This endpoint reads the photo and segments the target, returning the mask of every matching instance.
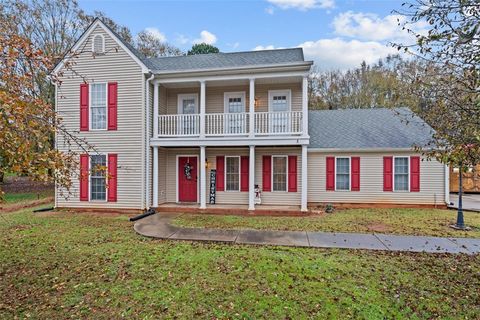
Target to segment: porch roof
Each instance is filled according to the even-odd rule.
[[[309,127],[310,143],[309,148],[322,149],[337,149],[341,150],[352,149],[357,149],[360,151],[366,149],[411,149],[414,145],[426,147],[434,132],[432,128],[408,108],[397,108],[393,109],[381,108],[373,108],[371,109],[314,110],[309,111]]]

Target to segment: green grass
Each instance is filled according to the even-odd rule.
[[[111,319],[120,317],[143,319],[169,318],[200,319],[258,319],[304,319],[309,318],[332,319],[389,319],[478,318],[480,308],[480,256],[431,254],[412,254],[384,252],[231,245],[154,240],[136,235],[126,216],[114,217],[98,217],[81,214],[32,214],[30,210],[0,215],[0,319],[32,317],[39,319],[79,318]]]
[[[10,204],[29,201],[40,200],[49,197],[53,197],[55,192],[51,191],[43,191],[39,193],[33,192],[35,193],[6,193],[4,196],[5,203]]]
[[[428,209],[405,209],[356,209],[338,210],[334,213],[321,216],[297,217],[284,217],[209,215],[192,215],[186,214],[174,219],[173,224],[181,226],[232,229],[255,229],[288,230],[327,231],[334,232],[388,233],[395,234],[443,236],[468,237],[480,237],[480,213],[465,212],[465,222],[474,229],[468,232],[455,231],[449,227],[456,220],[456,211],[452,210]]]

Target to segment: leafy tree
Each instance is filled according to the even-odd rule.
[[[177,56],[184,55],[184,54],[180,49],[162,41],[150,33],[144,30],[137,34],[136,41],[135,45],[138,50],[147,57]]]
[[[417,60],[404,60],[399,54],[381,59],[376,63],[372,65],[367,65],[364,61],[360,67],[344,71],[339,70],[329,71],[323,71],[316,68],[313,68],[309,78],[309,94],[310,108],[315,109],[369,108],[380,107],[389,107],[408,106],[414,109],[420,108],[420,102],[418,98],[407,92],[406,88],[410,86],[415,78],[424,68],[423,63]]]
[[[432,68],[426,69],[426,76],[416,79],[416,85],[411,87],[411,93],[423,98],[423,107],[421,115],[432,125],[436,132],[432,140],[426,148],[420,148],[428,157],[433,157],[446,164],[460,168],[462,173],[467,167],[472,167],[480,163],[480,3],[476,0],[417,0],[411,3],[404,4],[404,9],[398,12],[408,17],[407,21],[400,26],[406,30],[416,38],[416,44],[394,44],[398,49],[412,54],[429,63]],[[459,204],[456,227],[463,230],[464,226],[462,206],[462,190],[460,186],[459,195]],[[430,27],[427,33],[420,33],[415,31],[414,25],[422,21],[427,22]]]
[[[220,52],[218,48],[212,45],[204,43],[200,43],[192,46],[192,47],[187,53],[187,55],[206,54],[213,53],[218,53]]]
[[[27,64],[33,69],[47,70],[52,67],[52,62],[44,55],[43,51],[35,47],[31,41],[24,37],[19,35],[17,27],[10,19],[0,19],[0,114],[0,160],[0,171],[21,174],[25,174],[38,181],[56,181],[58,185],[69,189],[71,182],[71,175],[76,166],[75,156],[74,152],[60,152],[51,146],[51,137],[57,133],[68,145],[75,144],[83,148],[88,147],[85,142],[66,130],[48,102],[36,93],[35,83],[32,79],[32,74],[24,71],[22,66]],[[0,189],[0,201],[3,194]]]

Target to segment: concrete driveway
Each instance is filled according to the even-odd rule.
[[[464,194],[462,198],[463,202],[463,208],[464,210],[480,212],[480,194]],[[456,194],[450,194],[450,202],[454,203],[450,207],[454,208],[458,208],[458,195]]]

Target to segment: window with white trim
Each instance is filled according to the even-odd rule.
[[[91,155],[90,158],[90,200],[106,200],[106,155]]]
[[[287,156],[272,156],[272,191],[287,191]]]
[[[226,187],[225,191],[239,191],[240,189],[240,157],[238,156],[226,156],[225,159],[225,176],[226,184],[225,182]]]
[[[336,160],[336,180],[335,178],[336,186],[336,190],[341,191],[349,191],[350,189],[350,158],[345,157],[341,158],[342,157],[337,157]]]
[[[105,47],[104,38],[102,35],[98,34],[94,36],[92,42],[92,51],[93,51],[95,55],[104,54],[105,50]]]
[[[106,86],[105,82],[100,84],[90,84],[91,98],[91,104],[90,108],[91,118],[91,130],[101,130],[106,129],[107,121],[107,105]]]
[[[224,95],[225,105],[226,121],[225,125],[226,127],[226,133],[239,134],[246,133],[245,108],[245,92],[225,92]]]
[[[394,160],[394,191],[408,191],[409,189],[409,158],[407,157],[395,157]]]

